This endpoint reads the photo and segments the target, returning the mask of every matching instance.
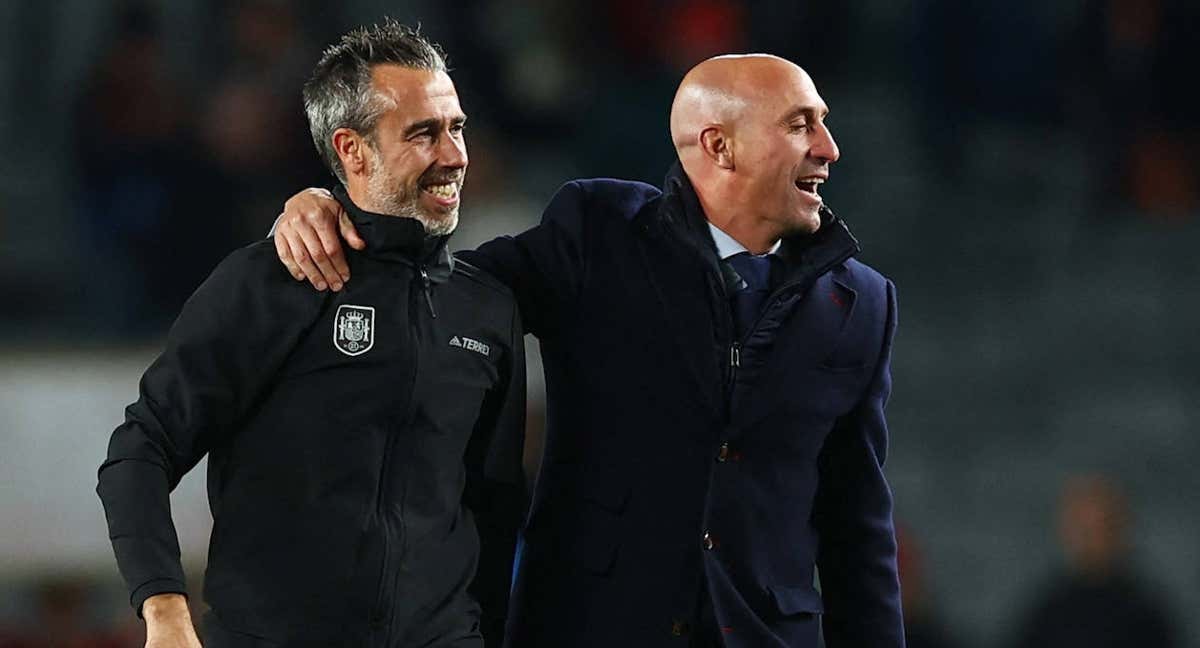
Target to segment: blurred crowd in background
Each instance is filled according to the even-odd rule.
[[[445,47],[466,113],[470,166],[456,248],[529,227],[558,185],[574,177],[612,176],[658,183],[672,159],[666,116],[675,87],[687,68],[711,54],[764,50],[804,65],[832,110],[828,121],[843,153],[821,193],[863,243],[862,259],[894,278],[900,290],[901,326],[895,350],[889,475],[896,493],[904,593],[911,648],[969,646],[1200,646],[1200,381],[1200,260],[1200,93],[1192,77],[1200,54],[1200,3],[1190,0],[739,2],[728,0],[571,1],[181,0],[4,0],[0,13],[0,302],[0,485],[0,647],[139,645],[142,627],[127,605],[92,488],[108,435],[181,303],[224,255],[265,235],[287,197],[306,186],[332,186],[308,135],[298,91],[324,47],[350,28],[389,16],[414,24]],[[531,376],[531,421],[539,420],[538,376]],[[185,556],[201,582],[203,527],[200,554]],[[79,536],[59,545],[38,534]],[[184,502],[203,509],[202,493]]]

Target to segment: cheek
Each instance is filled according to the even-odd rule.
[[[791,184],[796,166],[796,152],[790,147],[776,146],[771,148],[764,147],[751,162],[757,171],[758,180],[762,183],[775,185],[777,191],[780,183]]]
[[[423,160],[419,151],[410,147],[396,152],[387,160],[388,171],[394,179],[408,184],[415,183],[420,176],[428,166]]]

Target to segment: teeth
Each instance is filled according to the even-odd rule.
[[[446,198],[452,198],[457,195],[457,185],[454,183],[446,183],[448,184],[433,185],[425,187],[424,190],[439,197]]]
[[[804,191],[816,194],[818,193],[819,186],[824,183],[825,179],[820,177],[810,177],[808,178],[802,178],[797,181],[797,185]]]

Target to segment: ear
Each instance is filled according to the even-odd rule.
[[[709,125],[700,132],[699,139],[699,145],[704,155],[720,168],[728,170],[734,170],[734,159],[732,143],[728,133],[719,125]]]
[[[367,173],[367,153],[364,148],[369,145],[359,133],[349,128],[337,128],[331,136],[333,147],[339,158],[347,176]]]

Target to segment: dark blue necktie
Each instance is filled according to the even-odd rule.
[[[756,320],[771,289],[771,255],[754,256],[745,251],[729,258],[728,262],[745,282],[747,287],[734,293],[731,297],[735,325],[739,339],[743,338]]]

